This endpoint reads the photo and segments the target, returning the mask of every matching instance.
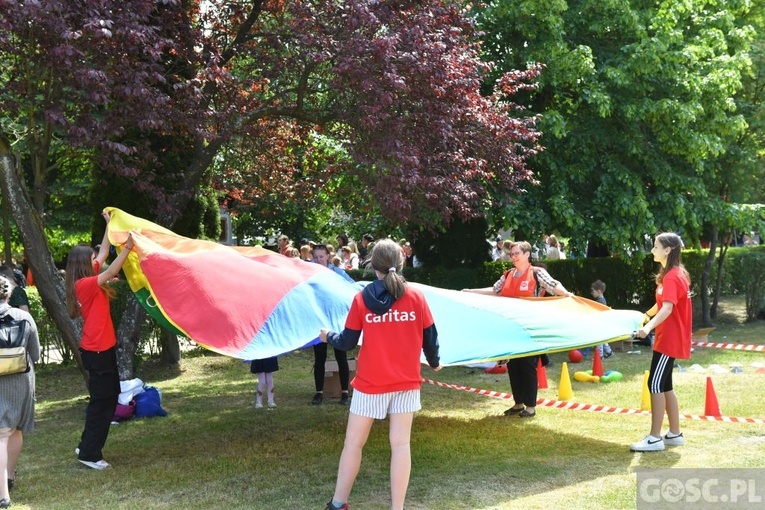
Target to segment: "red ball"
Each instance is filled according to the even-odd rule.
[[[578,350],[573,350],[568,353],[568,355],[569,361],[573,363],[579,363],[583,360],[583,356],[581,352]]]

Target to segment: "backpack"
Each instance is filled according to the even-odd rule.
[[[28,372],[29,368],[26,349],[26,333],[27,322],[23,319],[16,319],[9,314],[0,318],[0,375],[7,375]]]

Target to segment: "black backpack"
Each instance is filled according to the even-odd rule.
[[[0,318],[0,375],[7,375],[19,373],[28,372],[29,368],[28,360],[26,350],[26,333],[27,321],[23,319],[17,319],[8,314]]]

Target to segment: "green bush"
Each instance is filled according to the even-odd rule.
[[[765,308],[765,250],[746,249],[731,259],[731,268],[732,280],[735,286],[736,290],[740,290],[746,297],[746,307],[747,323],[756,320],[761,311]]]
[[[544,261],[550,274],[569,290],[580,296],[590,298],[590,285],[598,278],[608,286],[605,295],[610,306],[615,308],[644,310],[655,303],[655,288],[654,279],[659,267],[649,252],[629,259],[611,257],[599,258],[584,258]],[[512,262],[493,261],[474,268],[454,268],[434,267],[404,268],[404,276],[410,281],[448,289],[478,288],[492,286],[504,271],[512,267]],[[765,246],[729,248],[724,262],[721,295],[746,294],[751,301],[754,317],[762,310],[762,296],[758,293],[761,288],[746,284],[753,277],[741,278],[741,274],[751,275],[754,271],[761,271],[752,257],[759,260],[754,254],[765,256]],[[702,272],[709,250],[684,250],[682,260],[691,277],[692,291],[696,296],[699,292]],[[355,270],[348,273],[356,280],[370,280],[375,276],[369,271]],[[709,285],[712,292],[716,284],[717,268],[716,261],[710,272]]]
[[[29,286],[25,288],[30,305],[30,313],[34,319],[38,329],[41,350],[39,363],[44,366],[52,362],[58,363],[60,358],[64,364],[72,362],[74,358],[70,346],[66,343],[60,330],[52,320],[43,305],[37,288],[33,286]]]

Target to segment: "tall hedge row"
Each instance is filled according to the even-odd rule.
[[[605,296],[611,307],[644,310],[654,303],[654,277],[659,268],[650,253],[635,256],[630,259],[610,258],[586,258],[543,261],[551,275],[563,283],[567,289],[581,296],[590,297],[590,285],[598,278],[607,285]],[[751,300],[755,315],[763,310],[765,304],[758,292],[765,293],[765,285],[757,284],[765,275],[765,246],[729,248],[724,261],[721,295],[745,294]],[[447,269],[440,267],[405,268],[404,275],[410,281],[457,290],[465,288],[486,287],[491,286],[507,268],[513,267],[511,262],[487,262],[477,268]],[[693,294],[698,296],[702,272],[708,255],[708,250],[684,250],[682,256],[682,261],[691,276]],[[349,271],[356,280],[371,279],[371,272]],[[711,268],[709,282],[713,291],[717,276],[717,263]]]

